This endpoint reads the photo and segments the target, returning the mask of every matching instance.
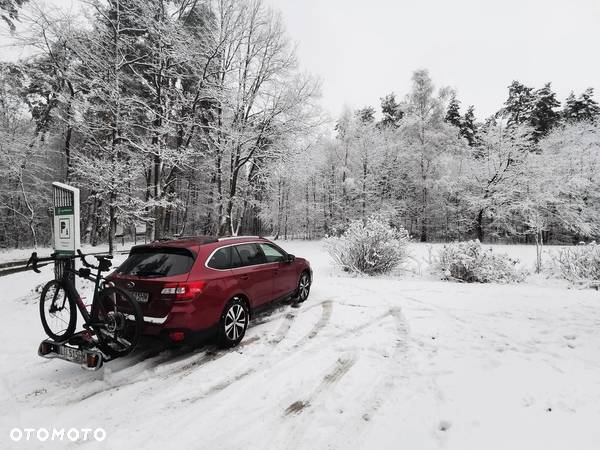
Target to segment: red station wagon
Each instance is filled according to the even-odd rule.
[[[128,257],[107,279],[129,292],[140,304],[145,321],[144,334],[163,337],[172,342],[194,342],[215,334],[221,347],[231,347],[237,345],[243,338],[252,312],[274,301],[289,299],[302,302],[308,297],[312,280],[312,271],[308,261],[288,253],[269,240],[259,237],[234,237],[230,238],[194,237],[152,243],[133,247]]]

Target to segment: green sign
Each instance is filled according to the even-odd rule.
[[[75,252],[74,251],[64,250],[54,250],[56,251],[54,253],[58,256],[71,256],[75,254]]]
[[[55,214],[56,216],[65,215],[73,215],[74,213],[74,208],[71,206],[67,206],[65,207],[55,207]]]

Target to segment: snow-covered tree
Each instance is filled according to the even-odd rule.
[[[442,155],[447,152],[454,152],[460,145],[454,127],[445,122],[445,106],[448,95],[448,89],[442,89],[436,95],[434,86],[427,70],[419,70],[413,73],[411,92],[407,95],[404,106],[405,116],[402,122],[401,133],[407,150],[406,163],[413,169],[411,174],[414,185],[415,202],[418,206],[415,217],[419,225],[420,241],[426,241],[431,227],[435,209],[435,201],[438,197],[437,181],[442,174],[440,163]]]
[[[477,238],[480,242],[484,240],[488,228],[495,234],[500,233],[515,234],[512,212],[512,206],[519,193],[518,188],[521,178],[524,164],[529,155],[529,137],[530,129],[523,126],[519,127],[507,127],[500,124],[483,127],[479,134],[479,144],[474,155],[468,163],[468,168],[465,172],[465,183],[468,187],[466,198],[472,218],[472,222]]]
[[[597,179],[597,174],[600,167],[600,127],[589,122],[581,122],[557,128],[540,142],[541,153],[529,155],[520,184],[521,188],[520,197],[514,204],[525,225],[524,232],[534,236],[537,249],[537,271],[542,269],[542,248],[551,230],[560,230],[571,233],[582,239],[597,236],[600,232],[600,185]]]
[[[45,231],[44,239],[48,237],[49,226],[39,227],[47,219],[46,208],[49,198],[48,184],[53,171],[52,165],[41,139],[41,133],[27,115],[27,108],[23,100],[22,91],[27,88],[27,81],[18,66],[3,62],[0,66],[0,244],[18,246],[25,242],[29,242],[35,246],[41,241],[38,237],[40,231]]]
[[[550,83],[546,83],[542,88],[535,91],[533,96],[535,97],[532,111],[531,112],[531,125],[533,129],[534,141],[537,142],[542,137],[546,135],[560,120],[560,112],[556,109],[560,107],[560,103],[556,98],[556,94],[552,91]]]
[[[395,128],[399,126],[401,120],[404,114],[401,108],[401,106],[396,100],[394,93],[390,93],[381,99],[381,107],[382,119],[379,126],[386,127],[391,127]]]
[[[454,126],[460,129],[462,124],[462,118],[460,112],[460,103],[454,92],[451,96],[446,112],[445,121]]]
[[[534,92],[533,88],[527,86],[515,80],[511,84],[508,88],[509,90],[509,95],[504,105],[503,114],[507,119],[508,126],[517,126],[523,124],[530,124],[535,100]]]
[[[460,135],[465,138],[470,146],[474,146],[477,141],[477,126],[475,120],[474,106],[472,104],[467,110],[464,116],[460,122]]]
[[[565,105],[562,111],[562,116],[566,122],[585,121],[596,121],[600,113],[600,107],[593,97],[594,93],[593,88],[587,88],[577,99],[572,91],[565,101]]]
[[[310,125],[312,99],[318,92],[318,84],[312,78],[298,75],[295,70],[297,66],[296,56],[283,27],[281,18],[259,0],[247,2],[229,0],[216,4],[217,30],[222,42],[218,75],[222,92],[228,94],[218,101],[215,132],[210,136],[215,148],[217,197],[220,234],[236,234],[240,229],[247,205],[238,198],[241,184],[245,184],[248,193],[257,179],[252,172],[260,168],[264,160],[280,157],[284,149],[279,143],[282,136],[289,136],[295,133],[302,134]],[[224,158],[229,158],[228,164],[224,167]]]

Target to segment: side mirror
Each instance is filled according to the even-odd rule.
[[[295,261],[295,255],[291,254],[287,254],[285,260],[286,263],[290,264]]]

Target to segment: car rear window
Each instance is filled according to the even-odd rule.
[[[120,265],[116,271],[118,274],[139,276],[144,277],[165,277],[184,274],[190,271],[194,262],[194,256],[188,251],[184,249],[142,249],[132,252],[125,262]]]

